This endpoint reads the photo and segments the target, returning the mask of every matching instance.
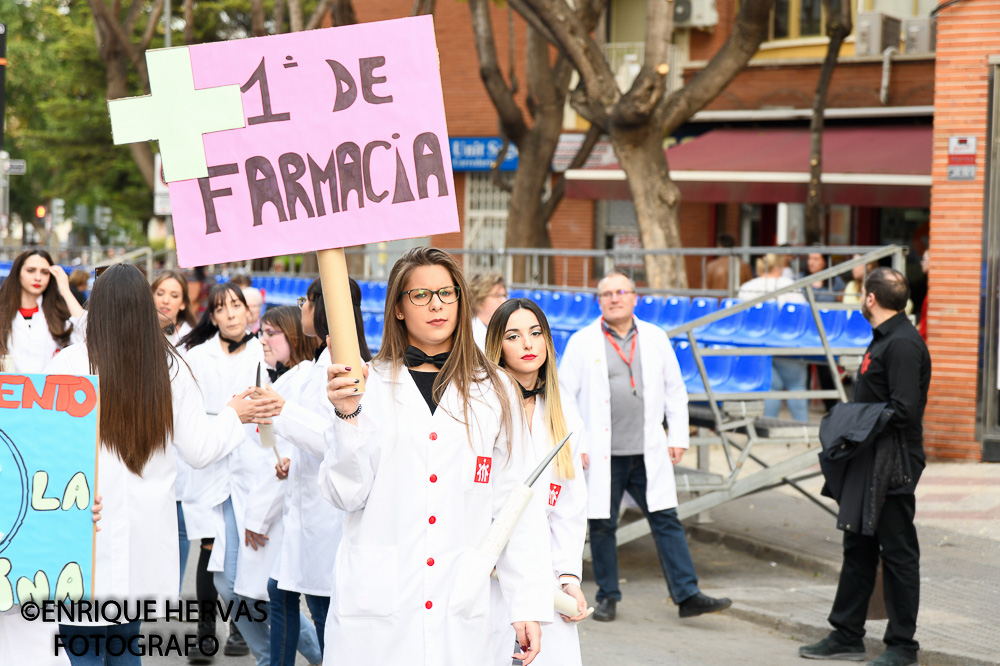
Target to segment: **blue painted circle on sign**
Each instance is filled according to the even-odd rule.
[[[29,490],[27,471],[22,457],[15,444],[4,432],[0,429],[0,553],[2,553],[12,541],[26,516]]]

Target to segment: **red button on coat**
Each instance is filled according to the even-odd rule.
[[[429,435],[430,440],[434,441],[435,440],[437,439],[437,434],[433,432]]]
[[[435,562],[433,558],[428,558],[427,563],[428,566],[433,566]]]
[[[432,483],[436,483],[437,479],[437,475],[436,474],[432,474],[431,476],[430,474],[429,481]]]
[[[435,516],[431,516],[430,518],[429,516],[429,522],[430,524],[434,524],[436,522],[436,518]]]
[[[433,605],[431,601],[427,601],[424,608],[431,609]]]

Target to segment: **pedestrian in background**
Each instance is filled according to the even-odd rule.
[[[916,666],[919,643],[914,639],[919,601],[919,544],[915,527],[915,487],[925,466],[922,432],[922,422],[931,375],[931,360],[925,343],[909,321],[905,311],[909,290],[905,276],[890,268],[880,267],[873,270],[865,280],[862,296],[862,311],[873,327],[873,338],[859,368],[853,399],[855,403],[884,403],[894,413],[887,427],[898,432],[903,438],[912,479],[903,487],[888,492],[873,536],[845,530],[843,540],[843,562],[835,598],[828,620],[835,630],[820,642],[799,648],[800,656],[816,659],[864,660],[865,656],[864,637],[868,603],[873,592],[879,560],[883,566],[884,599],[889,621],[883,639],[888,649],[869,666]]]
[[[560,389],[566,400],[574,400],[585,423],[587,452],[582,456],[588,484],[588,513],[594,573],[598,586],[595,621],[613,621],[622,595],[619,585],[616,532],[621,499],[627,490],[649,522],[669,590],[682,618],[723,610],[731,605],[730,599],[714,599],[701,593],[682,524],[678,518],[674,468],[689,445],[687,392],[673,348],[663,329],[633,317],[637,301],[635,285],[629,277],[617,270],[607,274],[597,285],[602,317],[575,333],[569,340],[559,368]],[[663,431],[664,416],[669,427],[669,435]]]
[[[504,278],[501,273],[495,271],[474,274],[469,281],[469,296],[471,309],[475,314],[472,320],[472,331],[475,342],[480,350],[485,350],[485,345],[488,325],[493,314],[500,305],[508,299],[508,292]]]

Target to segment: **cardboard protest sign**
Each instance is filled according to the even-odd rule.
[[[239,86],[246,127],[215,132],[223,121],[215,117],[202,139],[207,176],[171,182],[168,151],[163,151],[180,266],[193,266],[458,231],[458,216],[432,17],[421,17],[192,46],[187,49],[196,93]],[[186,109],[166,100],[175,116],[199,112],[197,103]],[[142,98],[148,106],[157,96],[154,82],[152,97]]]
[[[0,374],[0,612],[29,601],[90,599],[92,594],[94,532],[91,509],[96,481],[96,462],[98,435],[98,403],[97,378],[93,376]]]

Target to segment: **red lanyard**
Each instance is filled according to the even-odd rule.
[[[602,330],[607,339],[623,362],[625,363],[629,371],[631,387],[634,395],[636,394],[636,389],[632,367],[633,360],[634,360],[638,331],[637,327],[635,328],[631,343],[630,353],[628,359],[626,359],[622,350],[610,334],[607,326],[602,317]]]

